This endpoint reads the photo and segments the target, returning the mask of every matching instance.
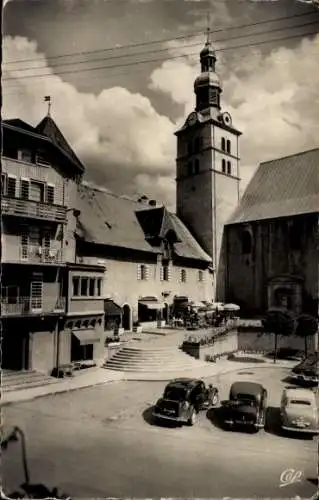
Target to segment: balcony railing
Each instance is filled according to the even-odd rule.
[[[29,297],[7,298],[1,298],[1,316],[24,316],[29,315],[44,314],[61,313],[65,311],[66,299],[65,297],[58,297],[57,299],[53,297]]]
[[[44,247],[38,246],[23,245],[19,247],[19,262],[23,263],[46,264],[63,264],[63,253],[61,249],[52,249]]]
[[[67,219],[66,215],[67,211],[66,207],[30,200],[26,200],[2,196],[1,203],[2,215],[12,215],[14,216],[53,221],[60,223],[66,223]]]

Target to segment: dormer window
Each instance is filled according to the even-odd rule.
[[[49,161],[45,152],[41,151],[37,151],[36,156],[36,163],[40,165],[47,166],[51,165],[50,161]]]
[[[20,161],[24,161],[30,163],[32,162],[32,154],[30,150],[22,149],[20,150],[18,150],[17,155],[18,160]]]

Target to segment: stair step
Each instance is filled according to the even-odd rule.
[[[121,367],[110,365],[112,366],[105,366],[104,368],[116,371],[128,372],[137,373],[165,373],[169,372],[173,373],[180,372],[185,372],[190,373],[194,372],[194,369],[189,367],[181,367],[179,366],[167,368],[166,370],[158,369],[145,369],[141,368],[137,370],[136,368],[128,366],[121,366]]]
[[[5,376],[1,378],[1,384],[4,385],[16,383],[21,383],[29,381],[33,381],[47,379],[48,381],[51,377],[47,376],[43,374],[38,373],[30,375],[26,374],[13,376],[9,376],[9,377]]]
[[[202,368],[206,365],[195,366],[191,366],[184,364],[176,364],[166,365],[165,367],[161,366],[151,366],[127,364],[123,365],[124,364],[112,363],[107,363],[103,366],[107,368],[115,368],[119,370],[123,370],[129,369],[133,371],[156,371],[179,370],[192,370]]]
[[[17,385],[12,385],[5,387],[3,387],[3,392],[9,392],[13,391],[22,390],[33,388],[40,387],[58,382],[58,379],[54,379],[49,381],[39,380],[36,382],[29,383]]]

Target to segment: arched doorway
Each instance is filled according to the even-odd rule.
[[[122,325],[125,331],[126,330],[131,330],[131,309],[129,305],[125,304],[123,307]]]

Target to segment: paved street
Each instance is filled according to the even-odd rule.
[[[5,424],[18,425],[25,431],[31,479],[34,483],[44,483],[51,487],[55,486],[73,496],[85,497],[153,497],[157,496],[190,497],[290,497],[297,495],[309,498],[317,489],[310,479],[317,476],[317,439],[289,438],[281,436],[276,429],[276,412],[287,371],[281,368],[257,368],[222,376],[218,382],[222,399],[227,397],[230,384],[236,379],[261,381],[269,391],[269,430],[254,434],[222,431],[212,420],[212,414],[202,414],[194,427],[176,428],[152,425],[150,418],[150,408],[163,390],[165,382],[121,382],[48,397],[3,408]],[[3,456],[3,480],[6,493],[10,493],[24,481],[19,444],[14,442]],[[280,487],[280,476],[287,468],[302,472],[298,482]]]

